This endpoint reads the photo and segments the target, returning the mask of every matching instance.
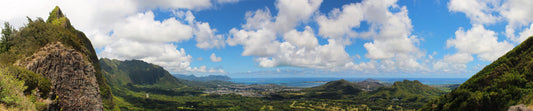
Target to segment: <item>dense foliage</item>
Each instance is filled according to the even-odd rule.
[[[113,79],[109,79],[110,84],[114,84],[123,86],[128,84],[149,86],[163,88],[173,88],[182,87],[182,82],[174,77],[166,70],[159,66],[148,63],[138,60],[128,60],[124,61],[112,60],[105,58],[100,59],[100,64],[103,70],[103,72],[107,74],[108,78],[115,78]]]
[[[43,90],[47,90],[49,91],[50,87],[49,80],[45,79],[39,77],[34,73],[25,69],[16,67],[0,67],[0,110],[46,110],[46,103],[38,96],[49,92]],[[42,89],[38,95],[34,89],[34,88]]]
[[[34,104],[33,103],[29,101],[29,99],[24,96],[22,92],[27,88],[23,85],[25,81],[21,81],[17,79],[16,79],[14,75],[8,72],[4,69],[0,69],[0,80],[0,102],[8,107],[13,108],[19,108],[25,110],[35,110]]]
[[[2,34],[0,41],[0,53],[7,52],[10,47],[13,46],[12,42],[9,42],[13,39],[12,35],[15,31],[11,25],[7,22],[5,24],[4,22],[4,27],[1,32]]]
[[[103,100],[106,109],[112,109],[114,106],[112,99],[113,98],[109,87],[105,81],[105,79],[102,75],[98,59],[89,39],[85,35],[85,34],[71,26],[69,21],[62,13],[60,9],[57,6],[51,13],[46,23],[41,17],[34,20],[28,18],[28,24],[17,30],[13,29],[7,22],[3,31],[2,29],[2,39],[0,42],[0,63],[8,66],[14,64],[18,60],[22,60],[36,52],[40,48],[51,42],[59,41],[66,46],[81,52],[84,56],[88,57],[87,61],[91,62],[96,71],[96,77],[98,81],[101,96]]]
[[[51,89],[51,84],[49,80],[41,75],[35,73],[26,69],[20,67],[12,66],[7,66],[6,68],[5,66],[6,73],[7,72],[15,76],[17,80],[18,79],[24,81],[24,86],[27,87],[23,92],[27,95],[31,93],[33,90],[38,89],[40,94],[40,97],[45,98],[47,98],[49,93]]]
[[[489,110],[507,110],[511,105],[523,104],[532,105],[533,93],[533,37],[531,37],[522,43],[483,69],[460,86],[448,94],[441,96],[440,98],[429,103],[424,106],[423,110],[441,110],[445,111],[450,110],[478,110],[482,111]]]

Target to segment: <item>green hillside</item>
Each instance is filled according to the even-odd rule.
[[[182,82],[174,77],[166,70],[159,66],[148,63],[138,60],[125,60],[127,61],[112,60],[105,58],[100,59],[100,64],[103,70],[104,74],[108,80],[110,84],[119,85],[125,85],[129,84],[155,87],[164,88],[170,88],[183,87]]]
[[[530,37],[519,45],[489,65],[488,65],[456,89],[447,94],[440,97],[440,98],[429,103],[424,106],[423,110],[441,110],[445,111],[452,110],[467,110],[471,111],[474,110],[484,111],[489,110],[506,110],[511,106],[521,104],[525,104],[531,106],[533,94],[533,37]]]
[[[445,92],[436,88],[425,85],[420,82],[416,80],[413,81],[405,80],[403,81],[398,81],[394,83],[391,87],[381,87],[374,91],[370,91],[366,96],[368,100],[376,103],[377,104],[389,103],[392,99],[392,103],[399,103],[402,107],[412,109],[417,109],[422,107],[426,103],[436,98],[440,95],[444,94]]]
[[[114,59],[100,58],[100,64],[102,68],[102,71],[108,82],[117,101],[118,107],[122,110],[176,110],[175,107],[169,107],[168,104],[178,104],[170,97],[183,96],[189,96],[201,94],[197,89],[187,87],[184,80],[177,79],[174,77],[167,71],[160,66],[148,63],[138,60],[131,60],[121,61]]]
[[[417,80],[412,81],[406,80],[402,81],[398,81],[394,83],[391,87],[382,87],[375,91],[370,92],[373,96],[384,95],[388,95],[392,97],[405,98],[420,96],[429,97],[435,97],[433,98],[439,97],[435,95],[439,95],[444,93],[440,90],[436,88],[430,87],[426,85],[423,84]]]
[[[343,79],[335,81],[332,81],[320,86],[305,89],[302,91],[307,92],[308,96],[312,98],[333,99],[337,99],[350,97],[357,96],[362,90],[356,85]]]
[[[305,109],[309,109],[326,110],[326,109],[333,110],[336,108],[344,109],[359,110],[366,110],[367,108],[373,110],[412,110],[421,108],[426,103],[436,98],[440,95],[444,94],[444,92],[440,90],[423,84],[416,80],[412,81],[407,80],[394,82],[394,85],[390,86],[381,87],[373,91],[364,91],[354,83],[344,80],[339,80],[335,81],[332,81],[320,86],[303,89],[300,91],[285,91],[271,94],[269,98],[278,101],[286,101],[295,100],[301,102],[297,107]],[[315,105],[322,105],[327,105],[324,107],[315,107]]]
[[[52,42],[60,42],[67,47],[72,48],[82,53],[93,66],[96,71],[96,76],[100,91],[100,94],[104,103],[104,107],[107,109],[114,109],[113,95],[111,93],[110,89],[101,73],[97,55],[90,41],[83,32],[76,30],[70,23],[69,19],[64,16],[59,7],[55,7],[46,21],[41,18],[33,19],[28,18],[28,22],[25,26],[18,29],[15,29],[7,23],[2,31],[2,40],[0,43],[0,64],[7,67],[17,67],[12,65],[16,62],[28,57],[35,53],[40,48]],[[22,79],[22,81],[28,81],[23,79]]]

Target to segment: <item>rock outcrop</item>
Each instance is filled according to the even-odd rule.
[[[80,52],[69,47],[64,46],[61,42],[52,42],[41,48],[31,56],[16,63],[16,65],[23,67],[36,73],[42,74],[51,81],[52,85],[51,96],[54,101],[50,106],[50,110],[64,110],[69,111],[76,110],[103,111],[102,101],[99,92],[97,81],[95,74],[95,68],[89,60],[87,56]]]
[[[521,105],[510,106],[508,110],[509,111],[533,111],[529,109],[523,104],[519,104]]]

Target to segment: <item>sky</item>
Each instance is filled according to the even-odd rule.
[[[38,17],[47,18],[49,13],[55,6],[59,6],[74,27],[86,34],[95,48],[99,57],[123,60],[136,59],[162,66],[173,74],[191,74],[199,76],[212,75],[227,75],[234,78],[253,77],[378,77],[423,78],[468,78],[526,39],[533,34],[533,1],[529,0],[158,0],[152,1],[136,0],[3,0],[0,3],[0,22],[8,22],[17,27],[22,27],[27,21],[26,16],[34,19]]]

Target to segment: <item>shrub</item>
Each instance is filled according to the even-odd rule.
[[[36,110],[35,105],[31,102],[29,98],[28,98],[23,95],[23,91],[27,88],[24,85],[24,81],[21,81],[17,79],[16,78],[12,73],[10,73],[4,69],[0,69],[0,103],[6,105],[8,108],[12,108],[24,110]]]
[[[41,97],[43,98],[47,98],[49,93],[51,89],[51,82],[46,78],[39,74],[37,74],[29,70],[25,69],[21,67],[13,66],[9,66],[6,68],[7,72],[11,73],[18,79],[24,81],[24,86],[28,87],[24,90],[24,94],[28,95],[29,93],[30,95],[31,91],[37,88],[39,91]]]

